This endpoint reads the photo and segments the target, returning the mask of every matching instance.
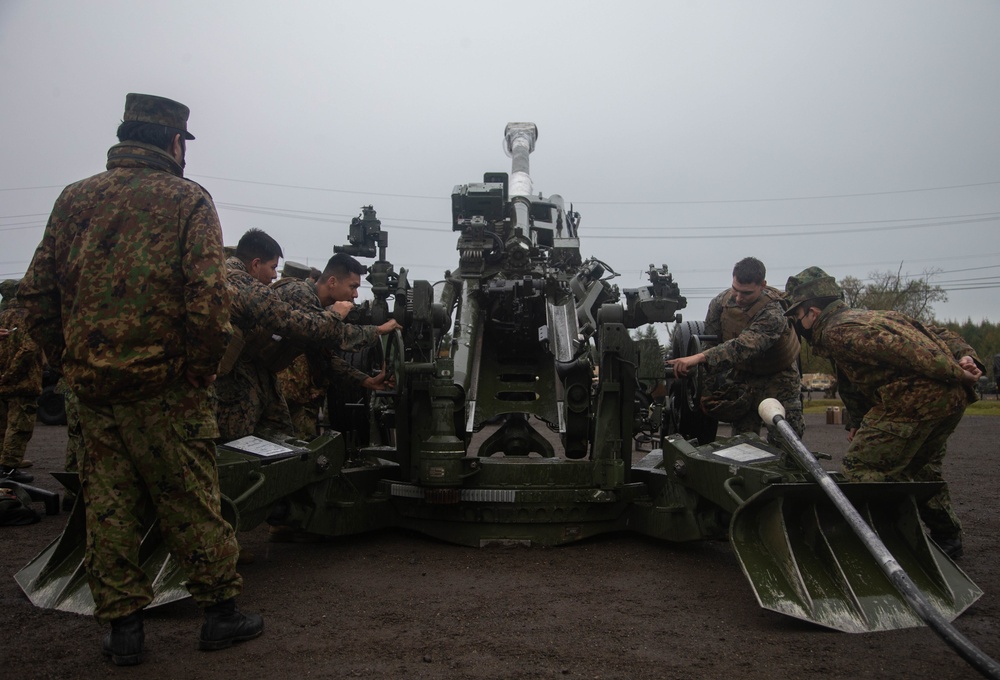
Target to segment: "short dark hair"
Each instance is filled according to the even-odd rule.
[[[763,263],[755,257],[746,257],[735,264],[733,271],[733,276],[740,284],[763,284],[766,278],[766,269]]]
[[[162,125],[137,121],[124,121],[118,128],[117,135],[120,142],[133,141],[149,144],[168,151],[175,136],[180,134],[183,145],[185,138],[183,131]]]
[[[277,241],[263,231],[257,228],[251,228],[240,239],[236,248],[236,256],[246,264],[255,259],[267,261],[283,257],[283,253]]]
[[[341,252],[333,255],[329,260],[321,276],[321,280],[325,280],[332,276],[336,276],[338,279],[346,277],[348,273],[354,273],[362,276],[368,272],[368,268],[353,257],[345,253]]]

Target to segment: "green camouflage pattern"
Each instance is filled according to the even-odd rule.
[[[280,297],[296,308],[318,312],[323,310],[313,282],[308,280],[296,280],[277,287],[276,291]],[[314,357],[313,362],[315,366],[323,365],[325,376],[321,378],[323,387],[328,385],[332,378],[345,378],[360,382],[371,376],[355,368],[335,353],[324,351],[322,359]],[[334,349],[350,352],[355,352],[373,345],[379,341],[375,326],[352,324],[346,323],[347,340]]]
[[[42,392],[43,355],[38,345],[28,332],[27,313],[15,297],[0,314],[0,327],[9,331],[17,329],[0,338],[0,399],[19,397],[37,398]]]
[[[315,384],[309,358],[304,353],[295,358],[290,366],[277,374],[279,388],[286,400],[295,435],[309,442],[318,434],[319,422],[319,413],[325,399],[326,393],[325,389]]]
[[[196,138],[187,131],[187,123],[190,113],[189,108],[185,105],[170,99],[153,95],[132,93],[126,95],[126,103],[123,118],[123,122],[142,122],[166,126],[183,132],[186,139],[191,140]]]
[[[710,372],[729,371],[733,380],[750,390],[752,407],[746,415],[731,424],[733,435],[751,432],[759,434],[762,423],[757,412],[757,405],[766,398],[777,398],[785,408],[787,421],[800,436],[805,432],[800,389],[801,379],[795,362],[780,371],[767,375],[755,375],[744,368],[754,359],[761,356],[779,341],[789,326],[781,302],[775,299],[760,310],[750,321],[746,328],[734,337],[703,350],[706,357],[706,366]],[[722,318],[726,306],[737,306],[734,297],[727,288],[710,302],[704,326],[705,334],[723,337]]]
[[[966,355],[980,362],[975,350],[956,334],[944,328],[927,326],[898,312],[850,309],[843,301],[835,301],[822,312],[814,324],[812,346],[817,354],[831,360],[854,389],[875,408],[896,420],[913,422],[939,418],[965,409],[977,397],[960,383],[963,372],[957,360]],[[865,412],[853,412],[852,418],[859,423]]]
[[[78,398],[91,403],[118,403],[148,398],[184,376],[186,371],[205,376],[214,374],[231,335],[229,320],[231,298],[226,283],[220,223],[211,196],[200,185],[182,178],[181,168],[168,153],[151,145],[125,142],[110,148],[107,171],[68,186],[57,199],[41,241],[17,295],[28,310],[29,332],[41,345],[51,365],[60,367]]]
[[[961,412],[941,418],[917,422],[893,420],[882,414],[870,412],[863,420],[843,460],[843,471],[848,480],[854,482],[897,482],[914,481],[943,482],[943,465],[948,437],[954,432],[962,417]],[[936,539],[960,537],[962,526],[952,507],[949,488],[946,483],[938,493],[918,505],[920,517]]]
[[[182,178],[182,169],[170,154],[150,145],[124,142],[109,150],[108,171],[68,186],[58,198],[18,295],[28,311],[30,330],[53,364],[61,367],[69,388],[77,398],[84,444],[79,471],[87,525],[86,567],[100,622],[130,614],[151,602],[154,590],[138,564],[142,525],[155,512],[164,539],[178,560],[192,594],[201,605],[222,601],[240,593],[242,582],[235,570],[237,547],[232,527],[222,518],[214,443],[218,430],[209,403],[209,389],[192,387],[186,376],[213,376],[232,333],[229,321],[231,298],[226,281],[219,220],[210,195],[198,185]]]
[[[238,258],[231,257],[226,262],[233,297],[232,322],[246,337],[277,336],[275,343],[301,343],[303,351],[307,346],[352,348],[364,346],[375,333],[375,329],[346,324],[337,314],[322,309],[314,291],[309,290],[306,282],[296,281],[275,289],[261,283],[252,277]],[[219,378],[215,385],[215,408],[222,440],[227,441],[252,434],[265,434],[276,431],[290,434],[293,430],[287,404],[278,386],[276,376],[263,362],[261,357],[245,352],[230,373]],[[281,289],[303,285],[313,300],[307,305],[292,304],[278,294]]]
[[[789,305],[785,313],[787,316],[791,316],[796,308],[804,302],[817,298],[832,297],[843,298],[843,291],[837,284],[835,278],[829,275],[821,268],[813,266],[806,269],[796,275],[789,277],[786,282],[785,290]]]
[[[3,430],[2,449],[0,449],[0,466],[11,467],[16,467],[23,461],[26,449],[34,431],[37,415],[37,402],[35,397],[11,397],[9,398],[0,398],[0,426]]]
[[[75,394],[69,389],[64,377],[60,377],[55,388],[56,393],[63,394],[67,424],[67,446],[65,460],[65,472],[79,472],[79,462],[83,456],[83,438],[79,415],[79,401]]]
[[[87,541],[85,563],[98,621],[105,622],[132,613],[152,602],[153,588],[141,567],[139,551],[142,522],[155,514],[161,535],[186,576],[186,586],[196,602],[205,607],[239,595],[243,582],[236,570],[238,548],[234,530],[221,514],[214,439],[218,433],[207,390],[193,388],[180,380],[152,398],[115,405],[90,405],[81,401],[79,413],[86,445],[81,463],[82,496],[85,504]]]
[[[922,324],[899,312],[850,309],[843,301],[836,301],[825,308],[814,323],[812,345],[815,353],[831,360],[837,370],[840,388],[852,423],[860,423],[844,460],[844,474],[853,481],[943,481],[941,470],[948,436],[954,431],[967,405],[976,400],[975,394],[960,383],[963,372],[957,360],[966,355],[981,363],[974,350],[958,335],[946,329]],[[919,506],[921,517],[938,537],[955,537],[962,528],[951,506],[947,484],[940,493]]]

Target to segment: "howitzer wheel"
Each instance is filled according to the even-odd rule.
[[[705,367],[699,364],[684,377],[676,377],[668,380],[667,395],[667,411],[670,417],[664,418],[662,435],[679,434],[686,439],[696,439],[701,445],[715,440],[719,422],[705,414],[700,408],[701,387],[704,383]],[[705,334],[704,321],[689,321],[676,324],[671,337],[671,359],[695,355],[701,351],[700,336]]]

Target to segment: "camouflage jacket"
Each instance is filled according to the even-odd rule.
[[[320,376],[314,374],[313,379],[317,385],[328,385],[330,377],[343,377],[360,382],[371,376],[353,367],[330,349],[337,349],[350,352],[354,352],[377,343],[379,338],[375,326],[351,324],[346,324],[351,341],[336,348],[326,348],[322,350],[322,356],[318,356],[316,351],[309,351],[312,371],[320,370],[326,375]],[[317,312],[323,311],[314,282],[297,279],[283,279],[284,283],[275,287],[278,294],[291,305],[300,309],[307,309]]]
[[[960,384],[963,372],[957,361],[964,355],[979,361],[975,351],[961,337],[947,329],[924,325],[898,312],[850,309],[843,301],[836,301],[823,310],[813,326],[812,346],[817,354],[830,359],[849,385],[839,385],[853,424],[860,423],[869,407],[892,419],[911,422],[942,417],[962,410],[975,399],[973,392]]]
[[[0,312],[0,327],[8,330],[17,329],[4,337],[0,337],[0,398],[23,397],[37,397],[42,391],[43,356],[41,350],[28,333],[25,310],[16,302],[12,302]]]
[[[309,292],[316,303],[305,306],[288,301],[273,288],[265,285],[253,278],[247,271],[242,261],[232,256],[226,262],[230,285],[233,292],[232,322],[246,337],[264,332],[278,342],[288,339],[302,344],[302,350],[308,345],[337,347],[354,351],[370,342],[375,330],[347,324],[339,315],[321,308],[314,292]]]
[[[746,328],[735,337],[704,350],[707,366],[711,369],[720,368],[724,369],[732,367],[742,369],[751,361],[761,356],[779,341],[789,328],[782,305],[777,299],[762,308],[750,321]],[[735,296],[731,295],[731,290],[727,289],[718,295],[710,302],[705,322],[705,333],[723,338],[722,319],[726,307],[736,307]]]
[[[125,402],[148,398],[167,384],[180,379],[187,369],[198,375],[213,375],[233,330],[229,325],[230,295],[226,284],[221,229],[212,197],[199,185],[183,178],[181,167],[167,152],[145,143],[123,142],[108,151],[107,171],[66,187],[56,201],[44,234],[17,294],[28,310],[30,331],[52,364],[61,367],[74,393],[84,402]]]

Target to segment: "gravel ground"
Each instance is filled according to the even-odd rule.
[[[267,626],[261,639],[209,654],[195,649],[201,614],[189,599],[154,609],[147,615],[145,664],[128,669],[111,666],[99,653],[100,628],[91,618],[33,608],[11,576],[60,533],[66,514],[56,515],[30,527],[0,527],[0,602],[8,628],[0,638],[0,669],[15,678],[163,678],[279,677],[360,678],[972,678],[980,675],[927,628],[855,635],[835,632],[760,609],[727,542],[668,544],[630,535],[608,536],[561,548],[463,548],[394,530],[316,544],[268,543],[266,526],[241,534],[241,545],[257,554],[256,562],[240,568],[247,582],[240,607],[263,614]],[[945,469],[966,531],[965,555],[959,564],[986,593],[955,622],[964,635],[995,659],[1000,657],[1000,573],[995,559],[1000,542],[998,448],[999,418],[967,416],[953,437]],[[61,468],[66,428],[39,425],[28,452],[39,487],[60,490],[48,473]],[[847,446],[843,430],[820,415],[807,415],[806,444],[834,456],[825,466],[834,468]]]

